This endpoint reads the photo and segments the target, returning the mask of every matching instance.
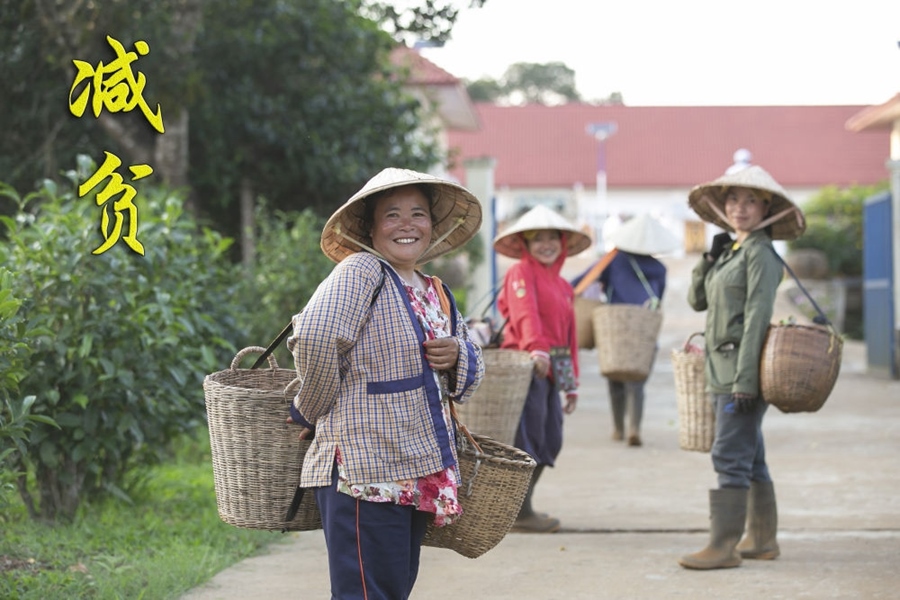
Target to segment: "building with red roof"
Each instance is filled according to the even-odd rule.
[[[737,149],[748,149],[753,163],[765,167],[800,205],[824,186],[870,185],[888,180],[885,164],[890,152],[889,136],[877,132],[853,133],[844,124],[865,106],[754,106],[642,107],[585,104],[506,106],[475,104],[481,128],[474,131],[449,131],[449,145],[454,162],[450,173],[466,184],[465,161],[475,158],[493,157],[497,219],[502,222],[539,203],[547,204],[594,230],[596,236],[606,219],[650,212],[687,239],[700,223],[686,205],[690,187],[717,178],[730,166]],[[602,143],[588,130],[598,125],[609,134]],[[714,233],[711,226],[695,243]]]

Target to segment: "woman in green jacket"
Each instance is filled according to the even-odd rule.
[[[772,239],[795,239],[805,230],[803,214],[788,198],[783,188],[761,167],[750,166],[694,188],[689,195],[690,205],[701,218],[734,233],[734,239],[727,232],[714,236],[711,248],[694,268],[688,301],[696,311],[707,311],[705,338],[707,391],[712,395],[716,413],[715,439],[711,453],[719,487],[710,491],[711,533],[706,549],[682,557],[678,562],[686,569],[713,569],[739,566],[742,558],[773,559],[780,554],[776,539],[777,515],[773,483],[766,462],[761,424],[768,404],[760,397],[759,368],[761,352],[773,311],[777,287],[783,278],[783,266],[772,244]],[[747,536],[741,541],[746,521]]]

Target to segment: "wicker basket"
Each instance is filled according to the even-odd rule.
[[[289,400],[285,395],[285,390],[297,376],[293,370],[279,368],[273,356],[268,357],[270,369],[238,369],[241,359],[249,353],[263,353],[264,347],[248,347],[237,353],[229,369],[207,375],[203,383],[208,419],[215,489],[219,516],[224,522],[240,528],[285,531],[301,531],[321,528],[321,519],[312,493],[306,493],[295,517],[289,523],[284,519],[300,480],[300,473],[305,454],[311,442],[299,440],[300,427],[286,422]]]
[[[595,348],[595,341],[593,319],[593,310],[602,304],[602,301],[576,296],[574,299],[574,309],[576,324],[576,332],[578,348],[591,349]]]
[[[832,329],[821,326],[788,324],[784,325],[770,325],[761,353],[760,376],[761,394],[764,400],[786,413],[797,412],[815,412],[821,408],[832,391],[840,369],[843,341]]]
[[[492,349],[484,348],[482,352],[485,365],[485,376],[475,393],[464,403],[455,407],[459,417],[471,431],[506,444],[513,444],[530,384],[533,366],[528,352],[506,349]]]
[[[478,434],[471,434],[462,427],[463,433],[457,433],[459,443],[458,452],[461,481],[458,490],[458,497],[463,513],[455,524],[442,527],[434,527],[433,522],[429,523],[423,542],[424,546],[450,549],[468,558],[477,558],[493,548],[504,538],[514,523],[523,502],[536,463],[532,457],[524,451]]]
[[[705,352],[688,351],[693,338],[704,333],[698,332],[689,336],[682,349],[672,349],[671,356],[674,372],[679,426],[679,445],[681,449],[689,451],[707,452],[711,450],[715,434],[715,410],[706,392],[705,369]]]
[[[649,377],[656,351],[657,338],[662,324],[662,312],[638,305],[626,304],[603,304],[594,309],[593,320],[600,373],[613,381],[641,381]]]

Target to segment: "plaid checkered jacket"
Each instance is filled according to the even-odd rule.
[[[287,341],[301,385],[293,404],[305,426],[315,425],[315,437],[305,458],[300,485],[306,487],[330,486],[335,448],[339,446],[351,483],[401,480],[435,473],[456,463],[455,433],[446,428],[442,414],[441,393],[423,352],[425,337],[399,277],[390,266],[364,251],[343,259],[317,289],[304,310],[292,318],[293,333]],[[484,365],[480,347],[468,339],[468,331],[450,291],[452,330],[461,343],[455,377],[451,375],[449,397],[458,402],[465,402],[474,392],[484,376]],[[383,284],[375,302],[369,306],[378,286]]]

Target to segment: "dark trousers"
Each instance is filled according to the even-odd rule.
[[[533,376],[531,382],[516,435],[514,445],[532,456],[538,465],[553,466],[562,446],[563,424],[563,413],[559,390],[550,379]]]
[[[336,490],[336,468],[331,486],[315,488],[315,496],[321,515],[328,555],[332,600],[406,600],[410,595],[418,574],[421,547],[427,524],[427,514],[412,507],[358,500]]]
[[[736,413],[730,394],[714,394],[714,399],[716,412],[715,435],[711,456],[714,468],[717,474],[720,488],[749,488],[751,481],[762,482],[771,482],[771,477],[765,460],[765,449],[761,426],[768,404],[761,399],[756,402],[753,410],[748,413]]]

